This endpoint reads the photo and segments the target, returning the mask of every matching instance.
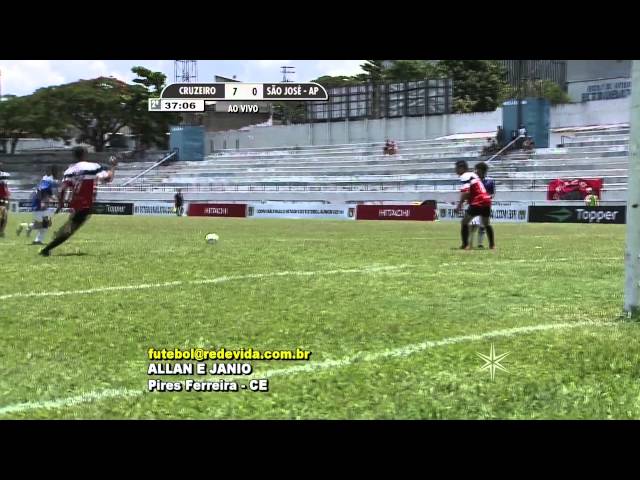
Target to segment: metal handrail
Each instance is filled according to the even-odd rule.
[[[154,164],[150,167],[139,174],[131,178],[122,184],[121,186],[126,186],[128,185],[137,179],[141,177],[167,160],[177,154],[177,151],[173,151],[165,157],[163,158],[159,161]]]
[[[512,145],[519,139],[521,138],[525,138],[525,136],[524,135],[520,135],[514,139],[485,162],[489,163]]]

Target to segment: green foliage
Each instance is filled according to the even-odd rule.
[[[137,85],[131,86],[132,96],[128,106],[130,117],[127,124],[131,129],[133,134],[137,135],[142,148],[155,145],[162,149],[167,149],[169,141],[168,134],[170,125],[179,124],[181,116],[177,113],[165,112],[148,112],[148,98],[158,98],[166,84],[166,76],[160,72],[155,72],[140,66],[132,67],[132,72],[139,76],[132,81]]]
[[[434,66],[423,60],[396,60],[389,68],[384,71],[383,78],[387,81],[396,81],[401,82],[405,81],[422,80],[428,78],[434,78],[436,75],[436,70]]]
[[[116,134],[128,123],[130,116],[128,109],[131,104],[133,93],[129,85],[114,78],[100,77],[92,80],[83,80],[59,86],[42,89],[38,92],[47,98],[56,113],[77,131],[76,140],[93,146],[97,152],[103,151],[110,135]]]
[[[313,80],[327,88],[347,86],[365,83],[399,82],[417,80],[439,76],[434,66],[423,60],[396,60],[388,67],[384,67],[382,61],[378,60],[369,60],[362,65],[363,73],[352,76],[323,76]]]
[[[522,83],[522,97],[535,97],[547,99],[552,105],[570,103],[571,100],[568,94],[556,83],[550,80],[530,80]],[[518,94],[518,87],[507,85],[500,94],[500,102],[510,99],[517,98]]]
[[[10,142],[10,151],[6,152],[6,143],[2,141],[2,149],[3,153],[14,153],[19,140],[28,136],[46,138],[69,138],[66,125],[62,118],[56,114],[47,96],[39,91],[31,95],[19,97],[15,96],[5,96],[4,101],[0,101],[0,137]]]
[[[353,85],[359,83],[354,77],[344,76],[331,76],[325,75],[311,81],[317,83],[321,85],[327,89],[336,87],[340,87]]]
[[[367,60],[366,63],[361,65],[362,70],[366,73],[356,76],[356,78],[362,79],[372,83],[379,83],[385,80],[385,68],[382,60]]]
[[[273,112],[273,119],[281,122],[286,125],[289,124],[293,124],[304,123],[306,120],[306,102],[290,101],[284,102],[275,102],[272,104]]]
[[[453,112],[458,113],[493,111],[499,106],[502,96],[508,87],[506,80],[506,73],[500,62],[489,60],[442,60],[435,64],[422,60],[395,60],[388,67],[384,67],[382,60],[369,60],[362,65],[363,73],[350,77],[344,76],[336,77],[326,76],[315,80],[327,88],[338,86],[345,86],[362,83],[404,82],[424,79],[447,78],[453,79],[454,85]]]
[[[167,149],[169,125],[179,123],[180,115],[173,113],[148,112],[148,98],[159,96],[166,83],[166,76],[160,72],[154,72],[139,65],[131,70],[139,76],[130,85],[113,78],[102,77],[38,89],[34,94],[21,97],[4,96],[5,100],[0,103],[0,137],[10,139],[12,154],[19,139],[29,135],[45,138],[61,138],[66,140],[74,136],[78,142],[85,142],[93,146],[96,151],[103,151],[109,138],[128,126],[142,145],[148,147],[154,145]]]
[[[490,60],[441,60],[435,67],[435,72],[442,78],[453,78],[454,102],[453,113],[459,113],[493,111],[499,106],[500,96],[507,84],[506,79],[506,72],[499,62]]]
[[[6,153],[6,142],[10,141],[10,153],[14,153],[18,141],[27,135],[30,127],[25,115],[21,115],[23,111],[28,111],[28,103],[23,97],[7,96],[0,103],[0,137],[6,140],[2,144],[3,153]]]

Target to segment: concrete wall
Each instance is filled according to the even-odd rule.
[[[288,146],[329,145],[352,143],[382,142],[388,138],[399,141],[433,138],[459,133],[493,132],[501,122],[502,109],[496,111],[461,115],[442,115],[419,117],[408,117],[337,122],[332,122],[270,127],[253,127],[246,131],[207,132],[206,137],[207,152],[210,153],[212,142],[215,150],[223,149],[225,140],[227,149],[234,149],[238,139],[240,148],[254,148]]]
[[[550,123],[551,128],[557,128],[577,126],[609,125],[613,124],[628,123],[630,120],[631,97],[626,98],[571,104],[559,105],[551,108]]]
[[[606,78],[627,77],[631,77],[631,60],[567,60],[567,83],[578,81],[588,81]]]
[[[184,194],[185,201],[237,202],[256,201],[297,201],[343,203],[371,201],[400,202],[410,202],[431,199],[440,202],[453,202],[458,200],[459,192],[426,191],[418,192],[364,192],[244,192],[240,193],[228,192],[212,192],[188,193]],[[98,201],[172,201],[174,192],[98,192]],[[546,191],[500,191],[500,201],[546,201]],[[608,191],[604,190],[602,198],[603,201],[626,201],[626,190]],[[19,198],[21,194],[15,194],[15,199]],[[26,200],[28,196],[25,192],[23,196]]]
[[[618,77],[604,80],[583,81],[568,83],[568,94],[572,101],[577,102],[585,102],[590,101],[615,99],[627,97],[631,96],[631,78],[627,77]]]
[[[396,140],[415,140],[435,138],[453,134],[487,132],[495,132],[497,125],[502,124],[502,108],[495,111],[469,114],[427,116],[423,117],[408,117],[340,122],[333,122],[271,127],[254,127],[244,131],[207,132],[206,152],[211,153],[211,145],[216,150],[223,149],[225,139],[227,149],[236,149],[236,140],[239,140],[239,148],[259,148],[289,146],[330,145],[352,143],[381,142],[388,138]],[[630,97],[617,99],[560,105],[551,108],[550,117],[551,128],[628,123],[630,116]]]

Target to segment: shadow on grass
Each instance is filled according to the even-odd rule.
[[[83,252],[73,252],[75,253],[70,253],[52,254],[52,256],[65,257],[76,257],[87,256],[91,256],[90,254]]]

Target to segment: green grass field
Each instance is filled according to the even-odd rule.
[[[15,237],[15,226],[29,216],[11,215],[6,238],[0,240],[3,280],[0,304],[2,331],[0,343],[0,418],[94,419],[441,419],[640,418],[640,325],[620,319],[623,284],[624,225],[496,224],[498,251],[459,251],[458,223],[318,221],[94,216],[75,237],[44,259],[25,237]],[[269,392],[148,393],[147,356],[148,347],[288,349],[303,348],[313,352],[309,362],[258,361],[253,363],[256,378],[269,377]],[[477,353],[488,355],[493,343],[497,355],[509,352],[493,382]],[[205,244],[204,234],[217,232],[222,240],[215,246]]]

